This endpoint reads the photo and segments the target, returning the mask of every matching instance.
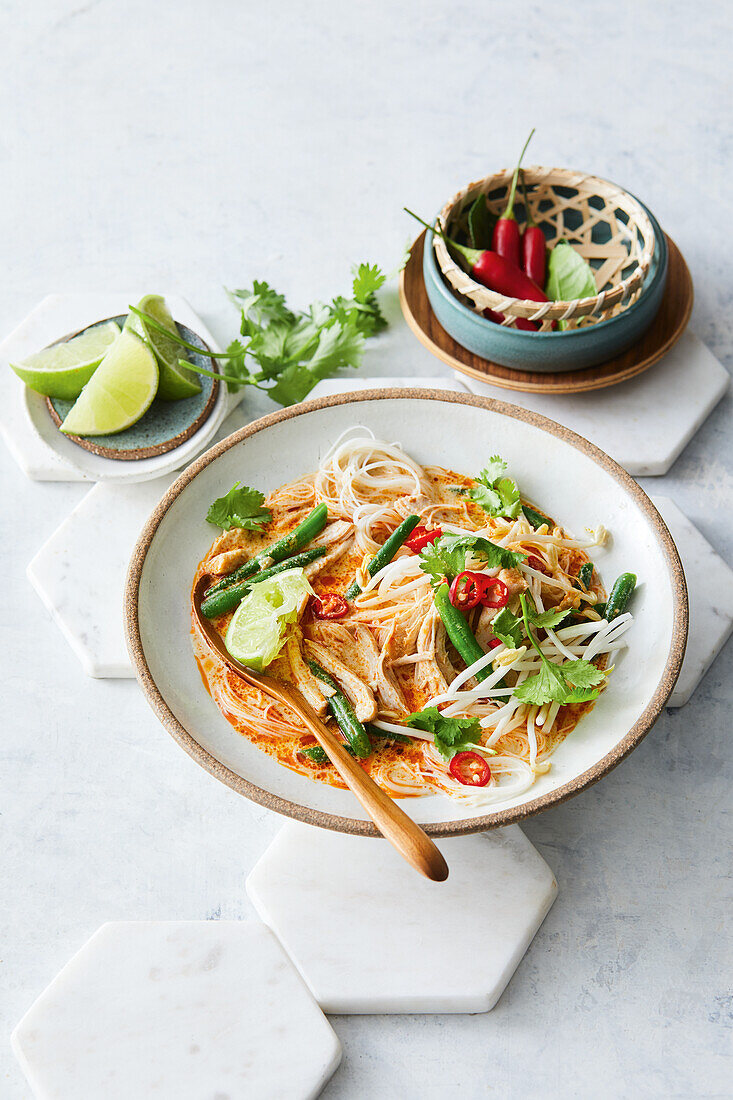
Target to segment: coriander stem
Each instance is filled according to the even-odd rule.
[[[185,369],[190,370],[198,374],[225,382],[230,385],[242,385],[251,384],[247,378],[238,378],[221,373],[219,373],[199,367],[187,360],[179,359],[179,365]]]
[[[236,358],[241,355],[243,349],[239,349],[235,352],[212,352],[186,341],[183,337],[164,326],[148,313],[130,305],[128,308],[131,313],[145,321],[150,327],[165,335],[182,346],[204,357],[213,359],[222,358]]]

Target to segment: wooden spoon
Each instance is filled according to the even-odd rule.
[[[228,653],[220,636],[211,623],[201,612],[201,602],[205,591],[211,583],[210,578],[205,575],[196,583],[193,596],[193,605],[197,623],[205,640],[232,672],[273,699],[283,703],[296,713],[324,750],[341,777],[369,815],[379,831],[415,869],[433,881],[444,881],[448,876],[448,867],[440,851],[425,833],[344,749],[343,745],[322,721],[299,690],[291,685],[254,671],[241,663]]]

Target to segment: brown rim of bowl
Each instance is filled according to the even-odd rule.
[[[218,378],[213,381],[208,399],[198,417],[175,436],[151,446],[125,450],[105,446],[97,441],[106,437],[86,437],[68,434],[65,437],[78,446],[100,457],[121,461],[136,461],[165,454],[177,448],[187,441],[206,423],[213,411],[217,399],[220,382]],[[121,314],[92,323],[53,342],[49,347],[67,342],[91,328],[117,319]],[[46,396],[45,402],[53,423],[60,429],[62,421],[54,406],[50,397]],[[211,352],[211,349],[201,336],[188,326],[182,325],[199,340],[205,353]],[[211,358],[211,370],[216,372],[220,369],[217,361]]]
[[[368,390],[322,398],[286,408],[260,418],[213,446],[186,469],[167,491],[144,526],[132,556],[125,587],[124,612],[126,641],[136,675],[150,706],[170,734],[199,765],[229,787],[266,808],[315,826],[355,835],[380,836],[371,822],[338,816],[299,805],[260,788],[229,769],[198,744],[170,710],[153,679],[143,651],[138,620],[139,587],[146,556],[161,521],[180,493],[206,466],[238,443],[273,425],[326,407],[382,400],[427,400],[475,406],[529,423],[565,441],[605,469],[634,500],[654,528],[668,564],[674,595],[674,616],[672,640],[663,673],[644,712],[625,736],[595,765],[561,787],[520,806],[464,820],[422,824],[427,834],[438,838],[465,835],[520,822],[533,815],[561,803],[595,783],[619,764],[644,738],[658,718],[678,678],[686,646],[688,626],[687,589],[682,564],[668,528],[645,492],[621,466],[582,436],[541,415],[507,403],[473,395],[416,388]]]

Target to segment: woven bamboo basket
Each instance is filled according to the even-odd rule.
[[[452,256],[444,240],[434,233],[433,245],[440,268],[449,285],[465,303],[481,314],[486,308],[504,314],[506,326],[513,327],[516,317],[541,322],[540,331],[549,331],[553,321],[565,320],[568,328],[584,327],[610,318],[627,309],[639,296],[654,254],[655,238],[653,227],[645,210],[635,198],[614,184],[599,178],[571,170],[535,166],[524,170],[529,204],[535,221],[545,232],[548,248],[564,237],[588,262],[594,271],[598,292],[594,297],[544,303],[503,296],[476,282]],[[503,212],[513,172],[510,168],[470,184],[451,198],[440,212],[437,220],[449,237],[465,224],[468,208],[480,193],[486,194],[490,213],[498,217]],[[523,205],[519,201],[515,205],[520,223],[523,217]]]

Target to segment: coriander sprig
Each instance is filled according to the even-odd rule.
[[[362,263],[352,269],[351,297],[338,296],[329,303],[314,302],[304,311],[294,311],[289,308],[284,297],[263,281],[254,281],[252,288],[228,291],[230,299],[240,310],[240,339],[234,340],[224,352],[209,352],[173,333],[148,313],[130,305],[130,312],[144,320],[147,326],[162,333],[185,349],[214,360],[226,360],[226,373],[215,373],[185,359],[184,367],[199,374],[224,381],[231,392],[238,392],[243,386],[253,386],[268,393],[272,399],[282,405],[290,405],[303,400],[317,383],[347,367],[356,368],[360,365],[366,340],[384,329],[387,323],[375,295],[387,279],[378,266]]]
[[[595,686],[603,681],[604,673],[591,663],[582,659],[564,662],[561,666],[551,662],[542,651],[531,630],[530,622],[534,621],[538,626],[548,627],[554,617],[556,621],[561,612],[538,613],[534,607],[530,608],[526,596],[522,593],[520,600],[526,636],[541,658],[541,670],[515,687],[513,695],[526,704],[539,706],[549,702],[557,702],[562,705],[596,699],[599,693]]]

